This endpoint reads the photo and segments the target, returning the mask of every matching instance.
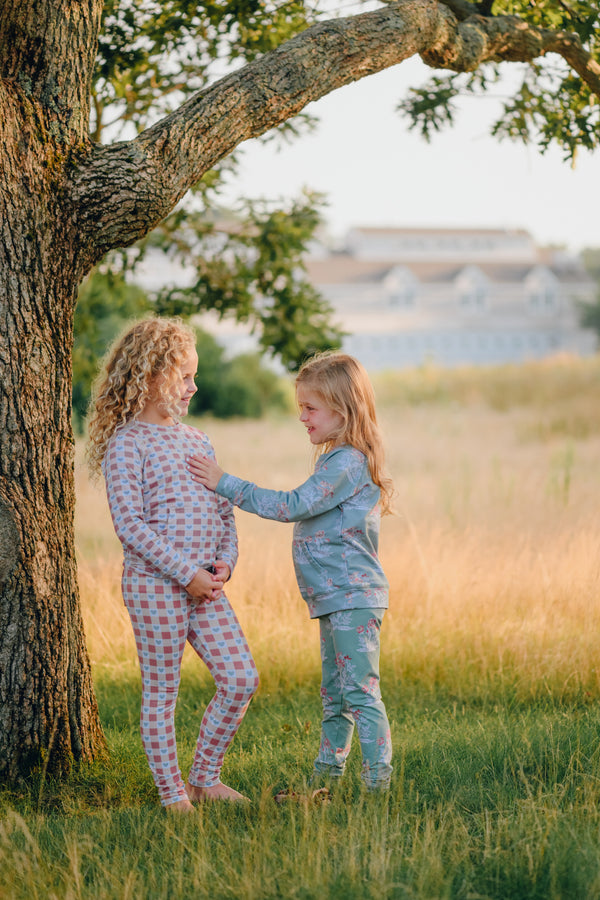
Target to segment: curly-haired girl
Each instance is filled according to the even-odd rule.
[[[231,503],[189,480],[185,466],[186,457],[195,453],[215,457],[207,435],[180,422],[196,389],[194,381],[198,363],[194,333],[178,319],[147,318],[130,327],[110,350],[95,388],[89,427],[88,464],[93,475],[103,474],[113,523],[124,550],[123,595],[133,626],[142,677],[141,737],[161,802],[172,810],[190,812],[193,801],[224,799],[239,802],[247,798],[220,782],[221,764],[258,684],[257,672],[243,632],[223,590],[237,559],[237,539]],[[181,661],[186,640],[206,664],[218,687],[204,714],[188,782],[184,785],[177,761],[174,714],[179,685]]]

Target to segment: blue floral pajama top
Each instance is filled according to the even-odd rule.
[[[287,522],[295,522],[293,540],[293,558],[299,589],[308,606],[312,618],[343,610],[365,608],[388,608],[389,585],[378,557],[378,545],[380,521],[380,490],[372,480],[365,454],[348,445],[342,445],[320,457],[310,478],[298,488],[289,492],[264,489],[230,474],[224,474],[216,487],[217,493],[231,500],[235,506],[264,518]]]

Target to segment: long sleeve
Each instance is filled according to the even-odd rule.
[[[239,508],[267,519],[295,523],[292,544],[292,553],[299,590],[307,603],[312,618],[351,608],[387,608],[389,586],[378,557],[378,542],[380,519],[380,488],[372,481],[366,456],[352,446],[344,445],[322,455],[317,462],[314,473],[303,484],[291,491],[267,490],[229,474],[223,474],[217,486],[218,494],[227,497]]]
[[[218,503],[221,520],[223,524],[223,534],[219,542],[217,553],[217,558],[221,559],[229,565],[231,575],[232,574],[238,558],[238,540],[233,508],[231,501],[223,497],[218,497]]]
[[[163,576],[174,580],[184,586],[190,582],[199,568],[198,562],[182,553],[145,521],[142,485],[143,481],[143,463],[139,449],[134,441],[125,439],[109,442],[103,466],[108,501],[115,531],[125,550],[147,562]]]
[[[216,489],[219,494],[230,499],[235,506],[264,518],[287,522],[296,522],[312,518],[336,507],[353,496],[365,481],[365,471],[364,456],[351,448],[343,447],[328,454],[326,459],[319,460],[314,472],[305,483],[291,491],[278,491],[261,488],[254,484],[226,473],[221,478]]]

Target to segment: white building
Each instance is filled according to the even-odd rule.
[[[491,229],[435,229],[355,228],[348,233],[343,251],[317,255],[308,261],[309,278],[335,309],[335,321],[347,334],[343,348],[359,358],[368,369],[400,368],[433,361],[441,365],[516,362],[563,352],[587,355],[596,351],[596,334],[579,326],[578,303],[594,301],[598,287],[586,274],[580,261],[561,252],[538,249],[527,231]]]

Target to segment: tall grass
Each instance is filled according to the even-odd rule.
[[[396,514],[383,521],[381,554],[391,585],[390,609],[383,623],[382,686],[393,730],[395,775],[389,797],[371,797],[360,790],[358,747],[353,750],[345,783],[329,804],[276,806],[272,795],[283,786],[305,790],[318,740],[320,711],[318,633],[298,595],[290,560],[291,527],[237,513],[241,555],[228,592],[250,641],[261,675],[261,688],[226,760],[225,777],[253,799],[250,808],[205,807],[191,820],[168,819],[159,808],[138,737],[139,678],[129,622],[119,593],[120,555],[102,491],[90,485],[77,456],[77,541],[83,606],[101,713],[111,749],[110,760],[81,768],[60,785],[38,777],[0,793],[0,896],[15,898],[333,897],[380,898],[600,898],[599,624],[600,518],[600,362],[562,359],[520,367],[447,371],[430,368],[378,378],[376,388],[397,491]],[[297,486],[310,472],[310,448],[301,425],[290,418],[263,421],[203,422],[226,469],[271,487]],[[178,714],[181,767],[189,766],[199,719],[212,690],[209,677],[191,654],[185,660]]]

